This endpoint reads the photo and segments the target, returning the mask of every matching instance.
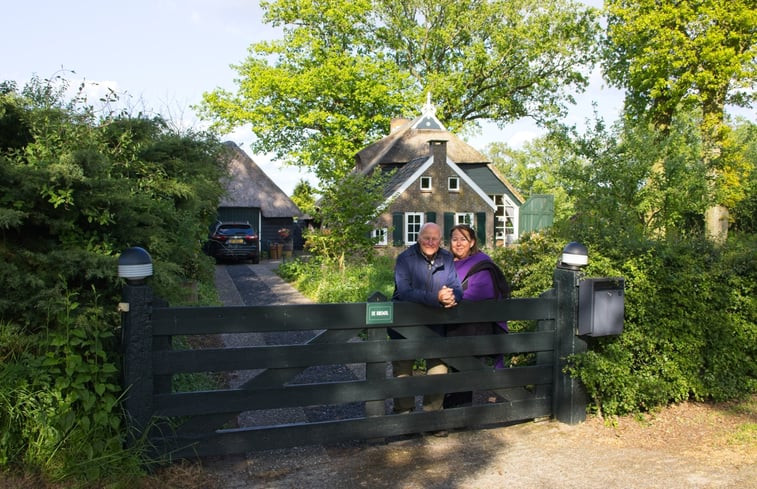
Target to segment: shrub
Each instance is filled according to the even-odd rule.
[[[305,261],[299,259],[288,261],[280,266],[278,272],[284,279],[290,281],[304,294],[313,300],[320,303],[363,302],[374,292],[378,291],[390,299],[393,292],[393,261],[386,257],[377,257],[360,265],[350,265],[343,269],[339,264],[331,261],[313,259]]]
[[[757,390],[755,355],[757,351],[754,298],[755,268],[752,250],[738,245],[719,250],[702,241],[652,242],[629,253],[629,258],[619,266],[626,282],[625,302],[626,311],[623,335],[616,337],[591,340],[589,353],[572,358],[569,370],[584,383],[597,411],[611,415],[648,410],[655,407],[692,398],[722,400],[742,397]]]
[[[211,133],[173,133],[162,120],[111,113],[100,119],[80,96],[69,102],[62,97],[66,87],[35,79],[19,93],[12,84],[0,84],[0,258],[3,264],[0,268],[0,359],[0,466],[16,463],[46,479],[73,478],[87,480],[114,476],[139,468],[139,452],[124,450],[125,426],[119,403],[123,390],[119,380],[118,315],[115,310],[120,297],[120,284],[116,275],[118,255],[131,245],[148,249],[154,261],[156,294],[174,303],[187,299],[181,285],[188,281],[212,282],[212,261],[200,252],[200,242],[217,208],[226,161],[223,147]]]

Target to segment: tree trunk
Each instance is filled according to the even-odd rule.
[[[721,205],[716,205],[709,208],[705,211],[705,230],[707,238],[714,242],[714,243],[721,244],[725,243],[728,234],[729,212],[727,208]]]

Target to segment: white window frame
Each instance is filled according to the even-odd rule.
[[[448,190],[451,192],[460,192],[460,178],[457,176],[450,176],[448,179]]]
[[[432,182],[432,177],[430,176],[420,176],[419,181],[420,191],[424,192],[428,192],[432,191],[433,187]]]
[[[404,216],[404,236],[405,244],[409,246],[413,244],[417,241],[421,228],[425,221],[425,214],[421,212],[406,212]]]
[[[375,244],[377,246],[388,246],[388,228],[385,227],[381,228],[373,229],[370,236],[374,239],[378,238]]]
[[[513,243],[517,240],[516,231],[516,222],[515,207],[513,203],[509,201],[509,199],[505,198],[505,221],[504,225],[505,235],[506,236],[505,241],[508,245]]]
[[[495,240],[501,240],[507,245],[514,243],[517,239],[517,217],[515,204],[505,195],[492,195],[491,197],[496,206],[495,217]]]
[[[469,226],[475,230],[475,225],[474,214],[471,212],[468,213],[455,213],[454,220],[454,225],[465,224]]]

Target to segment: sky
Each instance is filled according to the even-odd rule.
[[[88,83],[92,99],[109,88],[120,95],[125,106],[138,110],[161,113],[172,121],[199,128],[206,124],[196,118],[190,106],[200,103],[203,93],[219,88],[236,91],[234,65],[243,62],[252,43],[280,38],[280,32],[262,22],[262,12],[257,1],[231,0],[161,0],[97,1],[25,0],[6,3],[2,10],[4,19],[0,35],[0,81],[16,80],[20,88],[35,75],[43,79],[60,75],[76,87],[83,81]],[[622,93],[605,85],[598,73],[593,73],[588,91],[578,95],[576,106],[565,121],[579,125],[592,114],[592,101],[597,103],[599,113],[607,120],[615,120],[622,106]],[[253,137],[249,130],[240,129],[222,138],[239,144],[288,196],[301,178],[313,181],[310,175],[294,167],[283,166],[266,155],[253,154],[248,150]],[[532,121],[520,120],[503,129],[486,125],[479,135],[467,139],[479,151],[492,142],[504,142],[515,148],[543,133]],[[585,0],[588,5],[601,6],[602,0]]]

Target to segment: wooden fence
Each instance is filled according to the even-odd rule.
[[[227,307],[159,307],[148,284],[126,284],[122,295],[129,311],[123,314],[124,382],[128,390],[125,405],[135,432],[147,434],[160,452],[174,458],[245,453],[249,451],[363,439],[377,439],[419,432],[509,423],[550,416],[571,425],[585,420],[586,398],[579,383],[562,372],[568,355],[585,351],[586,343],[576,335],[579,271],[557,267],[552,288],[537,298],[522,298],[464,304],[452,309],[435,309],[412,303],[390,302],[378,294],[363,303]],[[312,338],[304,343],[212,349],[173,349],[176,336],[246,333],[274,334],[284,332],[311,332]],[[434,412],[416,412],[402,415],[388,414],[389,399],[431,393],[469,391],[485,392],[492,401]],[[531,320],[535,326],[527,332],[470,337],[440,337],[424,325],[489,321]],[[195,372],[228,372],[260,371],[240,387],[197,392],[177,392],[175,376]],[[446,375],[393,378],[387,366],[395,359],[441,358],[454,369]],[[360,374],[347,379],[314,378],[306,373],[325,366],[345,366]],[[494,370],[488,357],[501,354],[531,358],[525,365]],[[235,424],[239,413],[251,413],[270,422],[239,428]],[[385,328],[391,327],[405,335],[405,340],[389,340]],[[276,413],[298,412],[304,415],[283,421]]]

